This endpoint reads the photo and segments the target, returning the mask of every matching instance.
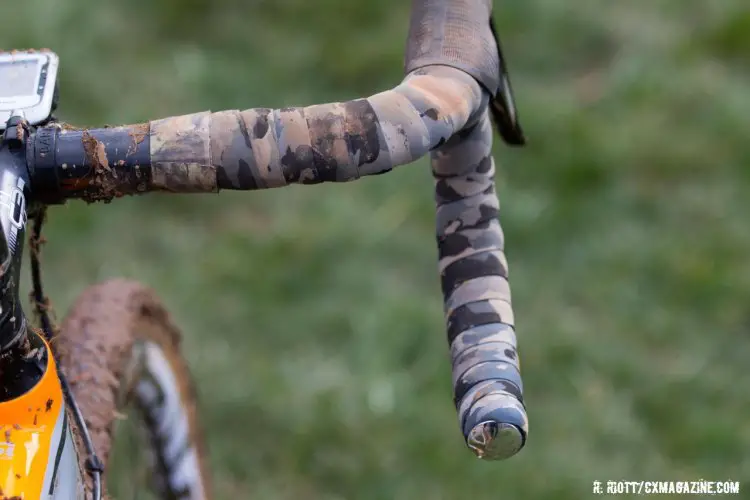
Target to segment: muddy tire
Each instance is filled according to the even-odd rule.
[[[127,406],[137,407],[138,423],[147,438],[148,457],[155,491],[163,499],[209,499],[209,489],[207,461],[198,422],[195,392],[186,362],[180,353],[180,335],[163,306],[150,289],[136,282],[124,280],[111,280],[89,288],[80,295],[62,324],[61,329],[52,344],[86,422],[97,453],[106,466],[112,455],[115,426]],[[78,450],[83,451],[79,438]],[[106,492],[106,471],[104,481]]]

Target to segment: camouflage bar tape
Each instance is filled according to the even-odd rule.
[[[410,163],[443,144],[469,121],[476,119],[487,100],[474,79],[465,73],[448,67],[436,66],[412,72],[397,88],[367,98],[344,102],[293,108],[234,110],[176,117],[150,122],[151,167],[153,188],[174,191],[216,191],[220,189],[252,190],[279,187],[294,183],[309,184],[352,181],[364,176],[387,172],[395,166]]]
[[[154,188],[178,191],[215,191],[221,188],[249,190],[279,187],[294,183],[344,182],[391,170],[394,166],[410,163],[431,151],[437,206],[437,232],[443,293],[453,362],[453,386],[460,424],[468,445],[479,457],[498,459],[514,455],[524,444],[529,427],[524,407],[502,232],[498,219],[499,204],[494,188],[494,161],[491,155],[492,130],[488,112],[488,95],[470,75],[448,66],[429,66],[413,71],[394,89],[364,99],[299,108],[265,109],[203,113],[151,122],[151,163]]]
[[[486,107],[478,122],[454,136],[443,146],[432,153],[432,161],[437,207],[436,229],[439,253],[439,265],[453,369],[453,387],[460,425],[469,446],[479,457],[494,459],[508,458],[523,448],[528,430],[528,422],[522,396],[522,387],[508,277],[508,266],[504,251],[504,236],[498,219],[499,203],[494,184],[494,160],[491,154],[492,134],[489,112]]]

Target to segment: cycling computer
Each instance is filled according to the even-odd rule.
[[[59,59],[52,51],[24,51],[0,52],[0,130],[4,129],[11,114],[23,116],[31,125],[37,125],[45,121],[51,116],[55,98],[55,91]]]

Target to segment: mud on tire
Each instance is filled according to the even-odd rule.
[[[112,454],[115,425],[125,405],[137,405],[149,440],[156,490],[165,498],[208,498],[209,485],[205,449],[198,422],[195,393],[186,362],[180,353],[180,335],[167,312],[152,290],[136,282],[117,279],[93,286],[83,292],[70,310],[52,344],[86,422],[97,453],[106,466]],[[186,421],[184,437],[170,435],[179,425],[166,425],[163,416],[171,412],[158,413],[158,408],[144,402],[136,389],[147,377],[155,384],[154,370],[145,368],[145,352],[150,349],[160,361],[162,380],[171,380],[172,393],[169,397],[173,404],[180,403],[182,419]],[[185,453],[194,465],[187,471],[198,469],[197,473],[185,475]],[[173,454],[175,443],[180,447],[178,455]],[[169,442],[178,438],[182,443]],[[79,441],[78,450],[84,450]],[[106,493],[106,472],[104,483]],[[90,489],[90,477],[87,482]]]

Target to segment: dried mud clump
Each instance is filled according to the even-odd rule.
[[[117,173],[110,165],[108,160],[104,143],[98,140],[85,130],[82,135],[82,143],[87,163],[90,165],[92,176],[91,188],[86,190],[82,198],[89,203],[100,201],[107,203],[111,202],[113,198],[123,196],[117,189]]]
[[[143,124],[138,124],[131,127],[129,134],[132,138],[132,142],[125,156],[129,156],[136,153],[139,145],[143,142],[148,135],[150,130],[150,127],[148,123],[141,123]]]

